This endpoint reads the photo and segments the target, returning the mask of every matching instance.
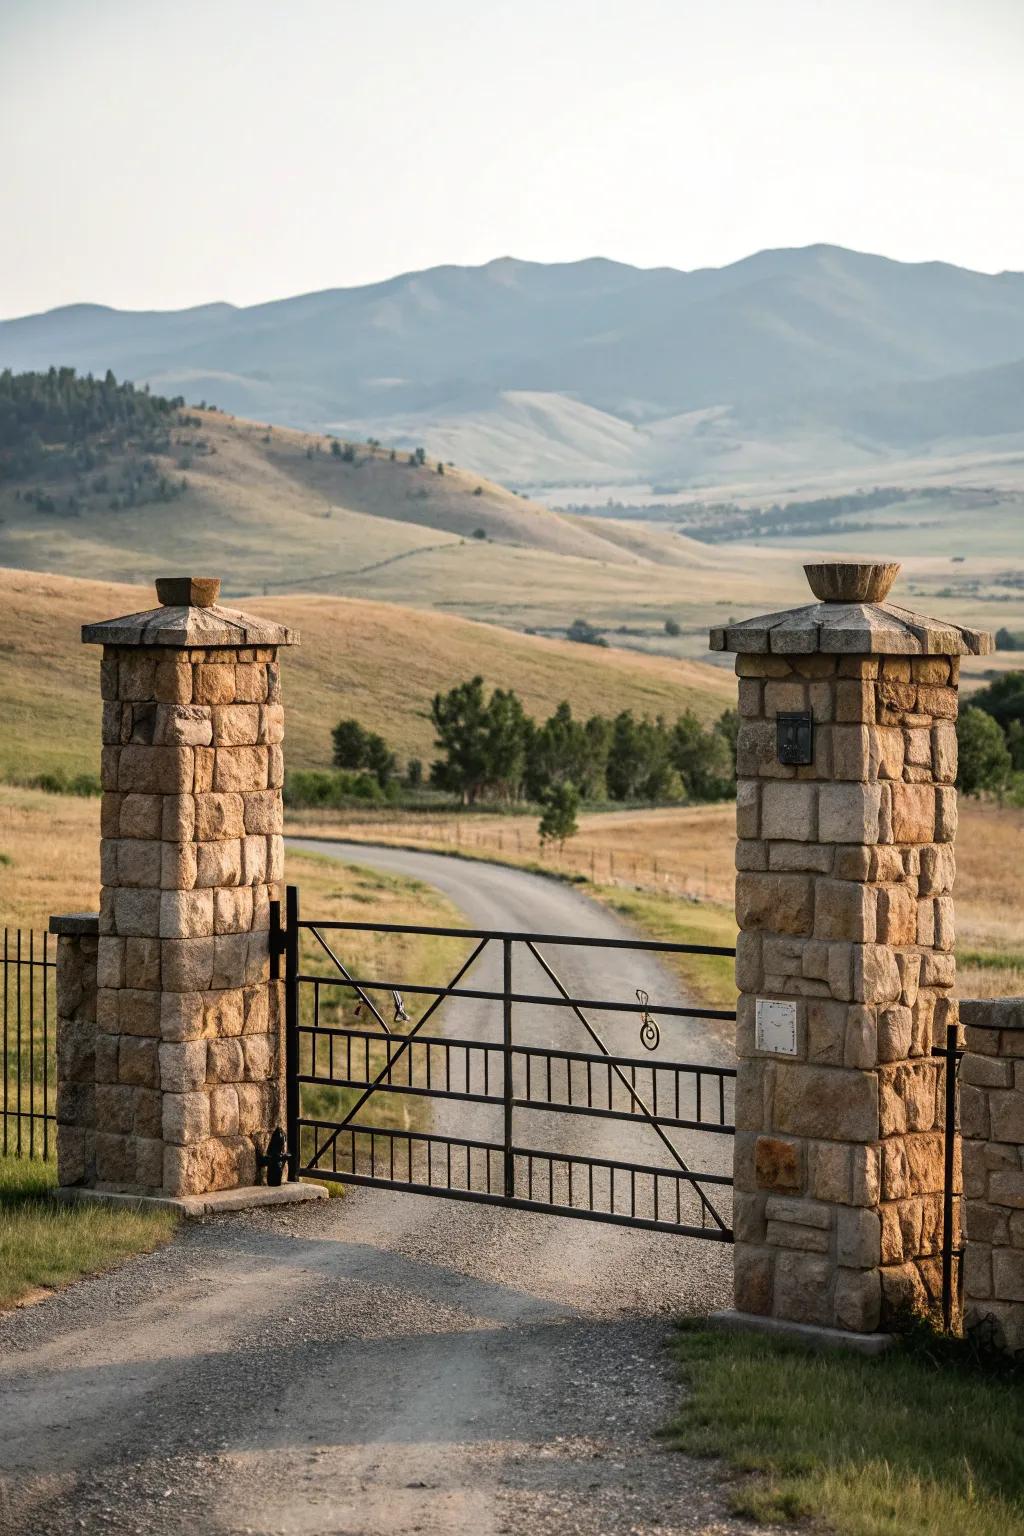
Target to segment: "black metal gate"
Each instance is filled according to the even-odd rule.
[[[643,956],[685,954],[733,956],[733,950],[720,947],[471,929],[302,920],[297,888],[286,888],[286,925],[273,947],[286,957],[287,1135],[290,1179],[305,1176],[535,1210],[730,1242],[735,1068],[679,1058],[661,1046],[661,1029],[683,1020],[735,1020],[734,1012],[659,1004],[653,994],[661,979]],[[548,952],[613,951],[650,973],[623,999],[575,995],[560,979]],[[400,974],[400,951],[410,935],[460,950],[450,979],[440,985]],[[381,948],[382,974],[360,976],[345,948],[357,934]],[[622,1122],[655,1158],[622,1156]],[[455,1036],[437,1028],[443,1004],[449,1014],[472,1012]],[[625,1047],[626,1032],[640,1046]]]

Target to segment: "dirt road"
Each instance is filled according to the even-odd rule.
[[[171,1247],[0,1321],[0,1530],[6,1532],[295,1533],[555,1536],[733,1532],[746,1528],[729,1515],[720,1469],[666,1452],[653,1437],[678,1397],[667,1349],[674,1314],[728,1303],[730,1251],[724,1244],[372,1189],[313,1206],[218,1219],[186,1230]],[[418,875],[445,890],[475,926],[623,936],[614,918],[568,888],[529,874],[422,853],[323,847],[354,860]],[[653,972],[597,948],[564,962],[565,980],[595,996],[626,996]],[[672,1043],[713,1062],[728,1059],[721,1043],[687,1022]],[[671,999],[672,981],[659,972],[657,995]]]

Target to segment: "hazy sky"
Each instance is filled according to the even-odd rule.
[[[560,261],[598,254],[643,265],[716,266],[761,248],[830,241],[910,260],[939,258],[989,271],[1024,266],[1024,0],[361,0],[0,0],[0,315],[11,316],[78,300],[161,309],[223,299],[243,304],[320,288],[356,284],[443,262],[479,263],[501,254]]]

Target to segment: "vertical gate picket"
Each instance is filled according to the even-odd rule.
[[[507,936],[503,941],[503,1048],[504,1070],[504,1159],[505,1165],[504,1188],[505,1197],[510,1200],[514,1195],[514,1173],[512,1131],[513,1093],[512,1026],[512,941]]]

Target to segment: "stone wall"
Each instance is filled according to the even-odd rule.
[[[96,1178],[101,1185],[186,1194],[256,1182],[256,1159],[280,1117],[280,1010],[276,987],[269,986],[269,904],[282,878],[283,717],[276,650],[272,647],[163,648],[105,646],[102,666],[103,717],[101,878],[96,1041]]]
[[[961,1013],[965,1036],[961,1066],[960,1105],[964,1176],[965,1251],[963,1280],[965,1329],[981,1331],[987,1340],[1012,1353],[1024,1350],[1024,998],[962,1002]]]
[[[91,913],[50,918],[50,931],[58,935],[56,1007],[57,1025],[56,1054],[57,1084],[56,1104],[58,1165],[63,1184],[92,1184],[96,1176],[96,1100],[95,1057],[97,1002],[98,918]]]
[[[808,644],[804,654],[739,654],[737,905],[738,1056],[736,1179],[736,1305],[742,1311],[856,1330],[872,1330],[904,1306],[927,1307],[939,1300],[943,1165],[943,1068],[929,1054],[955,1020],[953,903],[958,658],[939,655],[822,654]],[[758,1049],[756,999],[796,1000],[796,1049],[791,1058]],[[814,717],[814,760],[810,766],[786,766],[778,760],[776,714],[811,709]],[[730,632],[730,648],[742,652],[742,639]]]

